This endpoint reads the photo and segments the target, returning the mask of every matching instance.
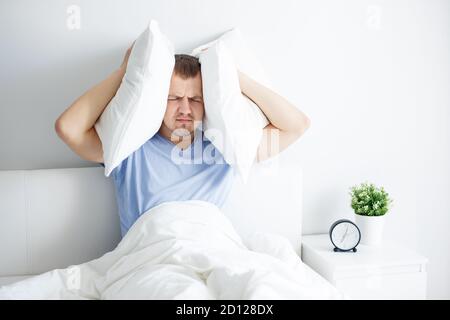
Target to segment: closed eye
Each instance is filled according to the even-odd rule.
[[[170,96],[169,95],[168,100],[172,101],[176,101],[177,100],[182,99],[182,97],[178,97]],[[202,101],[202,99],[200,98],[189,98],[189,100],[194,102],[201,103]]]

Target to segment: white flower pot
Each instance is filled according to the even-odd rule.
[[[385,215],[381,216],[364,216],[355,214],[355,222],[360,230],[361,234],[361,239],[360,244],[371,246],[378,246],[382,244],[383,236],[383,232],[385,219]]]

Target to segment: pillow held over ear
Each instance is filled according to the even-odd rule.
[[[167,98],[170,86],[170,82],[175,62],[173,45],[161,32],[157,21],[152,19],[146,28],[136,40],[129,57],[126,72],[117,93],[109,103],[96,123],[95,128],[102,143],[105,168],[105,176],[109,176],[112,171],[125,159],[132,153],[140,147],[159,130],[164,116],[167,104]]]
[[[224,157],[225,161],[236,168],[243,182],[246,182],[255,159],[264,128],[269,122],[264,114],[258,106],[241,92],[237,70],[241,71],[266,87],[271,88],[271,84],[268,80],[260,64],[246,45],[239,28],[234,28],[215,40],[200,46],[193,50],[191,55],[199,57],[201,65],[203,92],[205,104],[205,118],[203,126],[205,135]]]
[[[222,41],[218,41],[205,51],[201,53],[199,57],[201,65],[203,93],[205,107],[204,126],[204,134],[221,153],[227,163],[235,167],[243,182],[246,183],[252,167],[263,132],[261,118],[248,102],[246,98],[241,92],[237,70],[231,53]]]

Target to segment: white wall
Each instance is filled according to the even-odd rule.
[[[0,1],[0,170],[94,166],[89,162],[81,160],[57,138],[53,128],[55,119],[82,93],[103,79],[120,64],[125,51],[150,18],[157,18],[162,29],[175,44],[176,52],[187,53],[196,46],[235,26],[239,26],[270,75],[279,93],[297,105],[312,119],[312,126],[305,136],[284,153],[301,162],[304,168],[304,233],[326,232],[333,221],[342,217],[352,217],[348,194],[349,186],[368,180],[385,187],[396,203],[388,215],[386,235],[408,245],[429,258],[429,297],[450,299],[450,205],[447,200],[450,192],[449,146],[450,70],[450,2],[445,0],[345,1],[326,0],[316,1],[283,0],[271,1],[210,0],[180,1],[175,0],[155,1],[62,1]],[[70,4],[80,7],[80,29],[69,30],[68,24]]]

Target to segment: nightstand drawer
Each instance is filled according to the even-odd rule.
[[[378,276],[389,275],[394,274],[417,273],[421,273],[425,272],[423,264],[417,263],[415,264],[393,265],[371,265],[359,266],[352,268],[336,268],[334,271],[334,279],[348,278]]]
[[[414,272],[412,273],[399,273],[374,275],[363,277],[352,277],[336,279],[333,284],[340,290],[346,293],[349,298],[354,299],[426,299],[426,272]]]
[[[427,276],[426,269],[427,259],[413,251],[392,241],[385,241],[382,247],[358,246],[357,252],[334,252],[333,247],[327,234],[303,236],[302,245],[302,260],[336,287],[348,297],[352,299],[426,299]]]

